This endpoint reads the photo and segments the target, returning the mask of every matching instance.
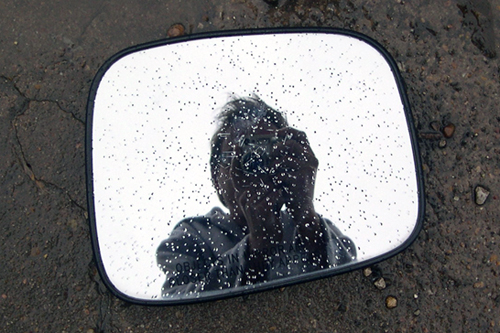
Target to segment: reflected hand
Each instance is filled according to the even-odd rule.
[[[249,245],[252,250],[263,250],[277,245],[282,242],[283,228],[280,217],[280,212],[282,207],[285,203],[285,198],[283,189],[274,185],[271,175],[263,173],[257,174],[250,174],[242,170],[239,161],[235,157],[231,164],[231,172],[233,185],[239,205],[249,228]]]
[[[274,161],[271,169],[271,173],[274,184],[283,188],[285,198],[287,207],[292,216],[298,218],[301,216],[310,216],[315,213],[313,204],[315,180],[318,165],[318,161],[311,148],[305,133],[293,128],[287,128],[279,129],[276,134],[279,139],[273,148],[272,159]]]
[[[293,128],[284,128],[277,131],[276,134],[279,139],[273,148],[272,160],[274,161],[271,171],[271,175],[274,183],[283,189],[284,197],[287,210],[298,229],[298,233],[304,243],[306,243],[309,249],[319,255],[318,259],[321,265],[327,265],[326,256],[324,253],[326,238],[326,232],[317,213],[315,211],[313,202],[315,181],[318,165],[318,161],[311,148],[305,133]]]

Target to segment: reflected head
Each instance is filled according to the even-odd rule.
[[[230,164],[231,159],[222,148],[225,139],[235,142],[245,136],[253,133],[260,124],[264,123],[276,129],[280,129],[288,126],[286,119],[280,112],[270,107],[258,97],[254,96],[246,98],[237,98],[230,101],[223,107],[217,118],[219,125],[211,141],[211,153],[210,162],[212,181],[215,185],[218,177],[220,166]]]

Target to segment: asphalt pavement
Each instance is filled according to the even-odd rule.
[[[390,0],[383,2],[352,0],[279,0],[276,5],[257,0],[75,1],[39,1],[18,0],[0,2],[0,221],[3,231],[0,237],[2,268],[0,272],[0,332],[394,332],[500,332],[500,62],[500,2],[491,0]],[[416,241],[404,252],[371,268],[371,274],[363,270],[279,289],[216,301],[189,305],[162,307],[131,305],[113,296],[104,286],[97,272],[91,245],[86,198],[85,159],[85,131],[87,98],[92,80],[102,64],[115,53],[127,47],[176,35],[222,30],[288,26],[315,26],[345,28],[366,34],[381,43],[395,59],[406,83],[421,154],[427,203],[423,229]]]

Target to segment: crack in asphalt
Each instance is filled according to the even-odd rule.
[[[16,85],[13,79],[0,74],[0,78],[8,82],[11,86],[23,100],[19,108],[18,106],[10,125],[13,132],[10,139],[12,151],[14,158],[31,181],[43,192],[47,191],[49,188],[66,196],[72,206],[76,208],[88,223],[88,214],[87,209],[78,203],[70,194],[66,189],[56,184],[38,177],[27,159],[25,151],[18,130],[17,124],[20,117],[26,114],[29,109],[32,102],[36,102],[43,103],[43,102],[55,104],[59,110],[69,115],[83,126],[85,126],[85,122],[78,118],[71,112],[64,109],[58,101],[47,99],[36,99],[28,98]],[[89,274],[90,278],[95,284],[98,295],[97,303],[98,313],[95,323],[96,332],[105,332],[110,327],[111,321],[110,313],[111,303],[111,296],[98,275],[96,270],[92,275],[92,266],[96,267],[93,259],[89,265]],[[5,211],[0,217],[3,218]]]
[[[60,111],[61,111],[71,116],[71,117],[82,125],[85,126],[85,121],[79,118],[73,113],[70,111],[66,110],[60,105],[59,101],[55,100],[45,99],[29,99],[29,102],[47,103],[51,103],[56,104]],[[29,105],[28,108],[26,109],[29,109]]]
[[[465,26],[470,28],[472,32],[471,40],[472,44],[478,48],[483,54],[485,56],[491,59],[497,57],[494,27],[493,13],[491,4],[487,1],[468,0],[466,1],[461,1],[456,6],[461,11],[463,19],[462,24]]]
[[[24,100],[22,110],[16,117],[23,115],[29,108],[30,103],[33,102],[43,103],[43,102],[55,104],[59,110],[71,116],[71,117],[85,127],[85,121],[79,118],[72,112],[62,107],[58,100],[46,99],[41,99],[31,98],[27,96],[24,92],[19,89],[14,81],[14,78],[10,78],[4,75],[0,75],[0,78],[10,83],[12,87]]]
[[[111,304],[113,296],[112,296],[99,275],[95,256],[94,256],[88,265],[88,273],[90,280],[94,283],[95,289],[98,295],[97,308],[98,312],[98,316],[96,320],[95,326],[96,332],[107,332],[109,327],[111,326]]]
[[[55,189],[66,195],[71,203],[81,211],[87,220],[88,214],[87,209],[78,203],[69,193],[69,192],[62,187],[54,183],[38,178],[35,174],[31,165],[28,161],[25,154],[21,141],[19,137],[17,127],[15,124],[15,120],[27,110],[22,110],[24,111],[13,119],[12,126],[13,130],[15,139],[12,145],[14,152],[17,157],[19,163],[24,171],[30,179],[30,180],[34,182],[39,189],[43,191],[47,186]]]
[[[60,186],[54,183],[38,178],[35,174],[30,164],[27,160],[15,126],[13,126],[17,145],[17,149],[15,144],[13,144],[13,147],[18,159],[19,163],[22,167],[24,171],[32,181],[34,181],[36,185],[40,190],[44,191],[46,187],[50,187],[55,189],[60,192],[65,194],[71,203],[73,205],[81,211],[86,219],[88,218],[88,213],[86,208],[81,205],[74,199],[72,197],[67,190]]]
[[[55,104],[59,110],[69,115],[76,121],[83,126],[85,126],[85,121],[79,119],[76,115],[69,111],[64,109],[57,100],[43,99],[35,99],[27,97],[16,85],[13,78],[10,78],[4,75],[0,75],[0,78],[8,82],[24,101],[15,116],[11,122],[11,126],[14,133],[14,139],[12,145],[13,150],[24,172],[27,174],[31,181],[34,181],[36,185],[40,190],[44,190],[46,186],[52,187],[65,194],[71,203],[81,211],[82,211],[86,219],[88,215],[87,209],[78,203],[69,193],[69,192],[62,187],[54,183],[38,178],[35,174],[31,165],[28,161],[21,142],[16,125],[18,118],[26,113],[30,109],[30,105],[32,102],[41,103],[48,103]]]

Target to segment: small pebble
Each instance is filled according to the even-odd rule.
[[[486,201],[490,193],[490,192],[481,186],[477,186],[475,189],[475,201],[477,205],[483,205]]]
[[[455,131],[455,125],[451,123],[449,124],[443,128],[443,133],[446,138],[451,138],[453,135]]]
[[[382,290],[386,288],[386,283],[383,277],[382,277],[378,279],[374,282],[374,284],[378,289]]]
[[[392,309],[396,307],[397,305],[397,300],[396,298],[392,296],[388,296],[386,299],[386,306],[388,309]]]
[[[363,271],[364,276],[367,277],[371,275],[372,274],[372,270],[369,266],[367,269],[366,267]]]
[[[498,256],[496,254],[492,254],[489,259],[490,262],[493,263],[497,263],[498,261]]]
[[[441,140],[439,143],[439,148],[445,148],[447,144],[446,140]]]
[[[430,123],[430,127],[435,131],[440,131],[441,127],[441,126],[440,122],[436,121],[434,121]]]
[[[167,34],[168,37],[176,37],[184,35],[185,29],[183,25],[181,24],[174,24],[168,29]]]
[[[484,286],[484,282],[477,282],[475,283],[474,283],[473,287],[476,289],[480,289],[484,288],[485,284]]]

